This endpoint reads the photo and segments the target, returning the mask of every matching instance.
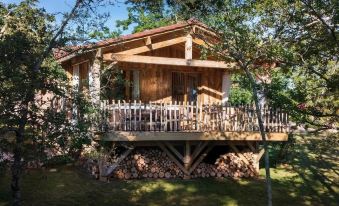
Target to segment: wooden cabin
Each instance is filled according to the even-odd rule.
[[[189,175],[189,171],[193,171],[188,161],[200,161],[205,149],[217,145],[227,145],[240,155],[237,146],[248,146],[253,152],[261,156],[258,146],[261,140],[254,107],[249,105],[235,106],[228,105],[228,98],[231,86],[231,74],[238,71],[237,65],[233,62],[225,63],[212,56],[203,56],[203,50],[208,44],[217,42],[218,36],[203,24],[194,20],[189,21],[132,34],[113,39],[108,39],[87,47],[83,52],[65,52],[59,51],[56,56],[60,63],[67,72],[73,87],[82,91],[89,91],[89,97],[94,104],[101,108],[102,114],[97,126],[97,137],[107,141],[129,143],[135,146],[156,145],[168,152],[185,171]],[[288,115],[283,111],[265,106],[262,110],[268,141],[286,141],[288,129]],[[100,77],[105,68],[119,68],[120,74],[128,83],[119,88],[120,96],[105,98],[99,94],[103,86]],[[182,145],[183,149],[181,153],[172,145]],[[191,148],[195,148],[195,156],[193,160],[191,154]],[[258,169],[259,157],[255,164]]]

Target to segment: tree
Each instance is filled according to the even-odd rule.
[[[258,99],[258,93],[264,90],[268,102],[274,106],[278,106],[289,110],[296,121],[312,125],[319,129],[338,129],[338,112],[339,105],[337,100],[338,92],[338,76],[337,72],[338,64],[338,1],[311,1],[307,0],[295,1],[262,1],[258,2],[246,1],[216,1],[212,0],[196,6],[188,7],[184,1],[182,9],[188,13],[193,13],[219,34],[221,44],[215,46],[211,45],[211,52],[217,55],[226,62],[232,61],[237,62],[251,84],[253,98],[255,103],[265,151],[265,165],[267,185],[268,205],[272,204],[269,169],[268,149],[262,124]],[[267,76],[270,81],[260,81],[260,76]],[[189,1],[189,5],[193,4]]]
[[[81,95],[68,95],[73,103],[77,105],[79,119],[75,123],[67,118],[67,113],[58,111],[53,105],[54,101],[46,101],[43,94],[50,94],[54,100],[67,97],[68,92],[65,73],[55,61],[52,52],[52,48],[68,45],[72,43],[79,43],[83,44],[91,40],[90,33],[96,29],[101,28],[102,23],[109,16],[98,12],[99,7],[114,3],[107,0],[76,0],[70,11],[62,14],[61,24],[57,24],[53,15],[49,14],[43,9],[36,6],[37,0],[26,0],[18,4],[0,4],[0,46],[1,50],[0,57],[0,129],[3,133],[11,131],[15,133],[15,140],[13,144],[14,161],[11,168],[12,176],[13,205],[21,205],[20,200],[21,196],[19,184],[21,174],[24,164],[23,159],[27,150],[27,141],[33,141],[33,146],[37,147],[37,151],[44,152],[45,147],[52,146],[56,142],[60,147],[68,145],[70,152],[75,152],[87,139],[89,125],[84,114],[89,107],[81,101]]]
[[[338,115],[339,103],[337,98],[339,93],[338,86],[339,81],[338,70],[338,53],[339,47],[338,34],[339,36],[338,25],[339,19],[338,14],[339,6],[337,1],[319,1],[301,0],[299,1],[278,1],[274,4],[270,5],[263,5],[263,10],[267,15],[267,21],[280,30],[279,41],[285,42],[285,47],[289,50],[291,55],[280,55],[279,65],[281,69],[273,75],[274,80],[271,85],[265,85],[267,91],[267,95],[272,103],[289,110],[294,120],[298,123],[302,123],[308,126],[314,127],[316,131],[330,129],[337,129],[339,117]],[[283,88],[276,92],[280,85]]]
[[[124,3],[128,5],[127,11],[128,9],[128,18],[124,20],[117,20],[117,27],[121,27],[123,30],[127,30],[129,26],[134,25],[133,33],[139,32],[143,31],[147,29],[151,29],[172,24],[178,21],[178,17],[177,13],[173,12],[174,8],[170,1],[157,0],[153,1],[146,1],[144,0],[138,1],[129,0]]]

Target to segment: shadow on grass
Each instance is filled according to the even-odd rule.
[[[104,183],[91,179],[86,175],[74,168],[60,168],[59,171],[54,173],[37,171],[32,171],[24,176],[23,183],[23,197],[24,205],[125,205],[123,206],[134,205],[207,205],[215,206],[222,205],[265,205],[266,201],[265,194],[265,184],[263,180],[243,180],[239,181],[227,180],[205,179],[183,180],[148,180],[114,181],[110,183]],[[334,199],[325,195],[319,196],[313,191],[301,189],[306,185],[294,174],[285,175],[286,170],[278,169],[273,169],[272,173],[273,179],[273,198],[275,205],[335,205]],[[2,177],[0,181],[0,205],[10,205],[9,178]],[[285,174],[284,178],[276,179],[280,175]]]
[[[325,205],[329,205],[334,202],[339,202],[338,189],[338,173],[339,168],[338,155],[338,146],[335,142],[334,144],[325,137],[310,137],[300,136],[299,144],[296,144],[294,148],[295,152],[294,157],[290,162],[294,170],[303,181],[304,185],[301,189],[308,188],[306,189],[310,191]]]

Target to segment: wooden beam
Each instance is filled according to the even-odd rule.
[[[189,141],[185,141],[185,151],[184,153],[185,155],[183,160],[184,164],[186,170],[189,171],[190,169],[191,153],[190,143]]]
[[[186,37],[180,37],[164,41],[152,44],[151,41],[150,36],[148,39],[147,37],[145,44],[147,46],[143,46],[131,49],[116,53],[117,54],[126,54],[131,55],[138,54],[150,51],[177,44],[182,43],[186,41]]]
[[[186,37],[185,50],[185,59],[191,60],[192,58],[192,52],[193,48],[192,41],[192,36],[188,34]]]
[[[148,46],[152,44],[151,38],[152,37],[148,36],[145,41],[145,45]]]
[[[179,158],[177,159],[183,160],[183,155],[179,153],[175,147],[171,144],[169,142],[165,142],[165,145]]]
[[[203,149],[207,146],[209,142],[207,141],[206,141],[204,142],[203,143],[198,145],[196,149],[194,151],[192,155],[192,157],[190,163],[191,165],[193,162],[198,156]]]
[[[247,142],[247,146],[248,145],[250,149],[253,153],[257,151],[256,150],[252,144],[251,142]]]
[[[158,141],[158,146],[168,155],[171,160],[172,158],[172,160],[185,174],[189,174],[188,172],[182,164],[175,158],[165,146],[163,143],[159,142]]]
[[[256,172],[258,171],[254,168],[253,167],[247,159],[237,148],[231,141],[229,144],[232,149],[233,149],[236,154],[249,168],[251,170],[254,172]]]
[[[196,45],[202,46],[207,48],[210,46],[208,45],[207,45],[205,41],[197,38],[193,38],[193,43],[198,44]]]
[[[214,145],[212,142],[207,148],[205,151],[205,152],[202,153],[192,166],[189,171],[189,174],[191,174],[194,170],[201,162],[207,155],[214,146]]]
[[[228,144],[230,145],[230,146],[233,150],[245,164],[250,165],[250,164],[246,157],[242,154],[240,152],[237,148],[233,143]]]
[[[265,151],[264,148],[263,150],[262,148],[258,154],[256,161],[259,162]]]
[[[206,60],[194,60],[196,59],[189,60],[178,58],[157,57],[151,56],[134,55],[120,54],[111,53],[107,53],[103,55],[104,61],[112,61],[125,62],[134,63],[155,64],[162,65],[181,66],[202,67],[212,68],[225,69],[235,69],[236,67],[236,63],[228,63],[216,61]]]
[[[110,175],[111,175],[112,172],[119,166],[120,162],[126,158],[132,151],[134,148],[135,147],[131,147],[129,148],[118,158],[116,162],[109,166],[106,170],[102,168],[100,170],[104,174],[99,174],[102,176],[106,177]]]
[[[219,141],[223,141],[227,140],[232,141],[262,141],[261,137],[260,132],[152,132],[126,131],[112,131],[103,133],[100,134],[96,134],[96,138],[106,141],[183,141],[187,140],[194,141],[207,141],[212,140]],[[267,133],[267,141],[288,141],[288,134],[284,133]]]

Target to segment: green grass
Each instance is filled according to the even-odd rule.
[[[108,183],[103,183],[92,179],[86,174],[73,167],[58,167],[58,172],[41,171],[37,170],[28,172],[23,175],[22,188],[22,196],[24,205],[32,205],[36,206],[43,205],[113,205],[117,206],[142,205],[154,206],[159,205],[193,205],[197,206],[240,205],[265,205],[266,201],[265,194],[265,183],[263,179],[263,169],[260,180],[234,180],[226,179],[222,180],[212,179],[172,180],[151,180],[115,181]],[[324,145],[322,139],[310,137],[306,138],[300,137],[289,150],[289,156],[286,164],[277,164],[277,168],[272,168],[273,194],[273,205],[335,205],[339,202],[338,195],[338,153],[337,140],[326,140],[330,145]],[[9,173],[0,177],[0,206],[10,205]]]

